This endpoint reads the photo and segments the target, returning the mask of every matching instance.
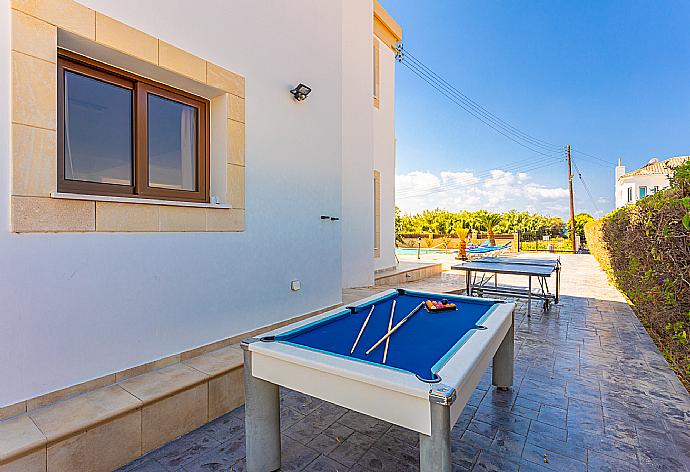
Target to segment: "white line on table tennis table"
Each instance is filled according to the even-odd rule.
[[[483,258],[469,262],[472,263],[499,263],[508,264],[527,265],[546,266],[557,265],[560,261],[557,259],[548,260],[546,259],[542,260],[536,259],[522,259],[500,258]]]

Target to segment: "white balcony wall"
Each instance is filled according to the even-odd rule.
[[[288,2],[247,0],[189,2],[181,0],[83,0],[83,4],[246,77],[246,231],[242,233],[103,233],[14,234],[9,231],[10,121],[10,0],[0,0],[0,309],[0,407],[341,302],[341,286],[372,282],[372,147],[371,58],[372,4],[366,0],[292,0]],[[301,81],[314,90],[304,103],[296,103],[287,91]],[[341,222],[321,221],[322,214],[342,217]],[[291,292],[290,280],[301,280],[301,291]]]
[[[395,53],[381,41],[379,50],[380,58],[379,62],[380,72],[380,92],[379,107],[374,109],[374,168],[381,173],[381,183],[380,256],[374,260],[375,269],[383,269],[395,266],[395,236],[394,219],[395,197],[395,124],[394,120],[395,104]]]

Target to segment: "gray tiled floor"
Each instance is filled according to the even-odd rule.
[[[500,392],[490,387],[490,375],[487,371],[452,432],[455,471],[530,471],[626,471],[649,470],[690,472],[690,398],[619,293],[607,284],[605,277],[590,255],[563,256],[563,299],[547,313],[537,312],[527,319],[524,304],[518,304],[516,339],[516,384],[510,392]],[[412,471],[418,469],[418,434],[294,391],[282,390],[283,469],[287,471]],[[125,471],[243,471],[244,465],[243,411],[242,407],[124,467]],[[462,277],[447,274],[411,284],[416,288],[447,290],[460,287]],[[352,293],[365,297],[367,291],[362,288]]]

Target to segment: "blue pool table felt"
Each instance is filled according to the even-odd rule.
[[[438,381],[435,375],[445,363],[476,330],[477,326],[491,313],[498,302],[479,299],[470,299],[442,294],[430,294],[408,291],[404,294],[392,293],[370,303],[350,308],[326,318],[277,336],[274,340],[314,350],[404,371],[415,374],[421,379]],[[457,305],[458,310],[429,313],[425,308],[421,309],[390,337],[389,347],[386,364],[382,364],[385,341],[367,356],[365,352],[387,333],[392,301],[396,300],[393,326],[408,314],[418,305],[428,299],[439,300],[444,298]],[[353,354],[349,352],[372,305],[376,305],[374,311]]]

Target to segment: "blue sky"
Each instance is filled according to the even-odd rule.
[[[416,58],[487,109],[526,133],[559,145],[571,144],[575,148],[609,161],[609,167],[576,152],[572,155],[591,191],[595,204],[587,195],[579,179],[575,180],[576,212],[609,212],[613,207],[613,167],[619,156],[630,171],[651,159],[690,154],[690,1],[533,1],[381,0],[382,4],[403,27],[404,45]],[[398,194],[397,202],[405,212],[439,206],[454,210],[463,208],[526,209],[567,216],[566,165],[555,160],[553,165],[519,174],[520,170],[551,162],[503,137],[449,101],[402,65],[396,66],[396,114]],[[435,186],[455,181],[451,192],[438,192]]]

